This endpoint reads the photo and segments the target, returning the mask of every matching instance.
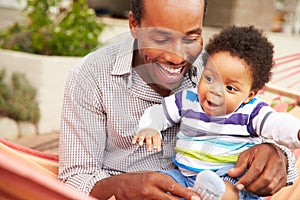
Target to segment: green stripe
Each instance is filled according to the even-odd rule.
[[[222,156],[218,156],[207,153],[206,153],[199,151],[186,149],[178,147],[175,147],[176,152],[187,157],[206,162],[217,163],[233,163],[237,161],[238,155],[239,154],[234,155]]]

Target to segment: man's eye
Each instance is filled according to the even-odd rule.
[[[209,76],[205,76],[205,78],[206,82],[210,82],[209,83],[213,82],[213,78]]]
[[[197,38],[196,37],[190,38],[192,37],[184,37],[183,40],[184,43],[189,44],[193,43],[197,41]]]
[[[183,43],[188,44],[197,43],[201,42],[202,38],[202,36],[197,34],[193,35],[183,37]]]
[[[153,39],[155,43],[160,44],[162,44],[167,42],[170,40],[167,38],[155,38]]]
[[[235,87],[231,86],[226,86],[226,89],[231,92],[235,92],[238,91]]]

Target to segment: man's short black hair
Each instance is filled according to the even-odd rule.
[[[141,22],[141,18],[142,20],[144,10],[143,3],[144,0],[130,0],[130,10],[132,11],[134,19],[138,22],[139,25]],[[206,12],[207,6],[207,0],[204,0],[205,3],[204,8],[204,17]]]

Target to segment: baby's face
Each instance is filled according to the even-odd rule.
[[[207,63],[198,86],[198,94],[203,110],[209,115],[213,116],[217,116],[229,114],[237,110],[242,103],[246,103],[254,97],[256,93],[251,91],[252,81],[252,76],[249,68],[243,60],[237,57],[233,57],[227,52],[219,52],[212,55],[209,59]]]

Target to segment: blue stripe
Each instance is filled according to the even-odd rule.
[[[182,168],[190,170],[190,171],[199,172],[203,171],[205,169],[195,168],[194,168],[190,166],[184,165],[178,162],[175,158],[174,156],[173,161],[173,163],[177,166]],[[215,171],[219,169],[220,168],[217,168],[213,169],[209,169]]]
[[[255,145],[256,144],[252,142],[250,143],[242,143],[232,142],[219,140],[211,141],[207,140],[204,142],[209,143],[215,145],[219,147],[225,148],[225,149],[233,151],[231,150],[237,150],[245,147],[249,148]]]
[[[194,138],[190,137],[186,137],[181,134],[177,134],[178,139],[186,141],[190,141],[197,142],[197,144],[202,145],[201,143],[204,143],[209,144],[212,146],[220,147],[225,149],[232,150],[236,150],[240,149],[244,147],[248,147],[247,148],[251,147],[255,145],[256,144],[252,142],[250,143],[242,143],[226,141],[216,138],[209,138],[201,139],[201,137],[196,137]]]
[[[240,105],[241,106],[237,109],[243,108],[245,105],[249,104],[253,104],[257,101],[257,97],[254,97],[251,101],[245,104],[244,103]]]
[[[192,92],[194,91],[186,90],[186,99],[192,102],[199,102],[198,95],[199,94]]]

